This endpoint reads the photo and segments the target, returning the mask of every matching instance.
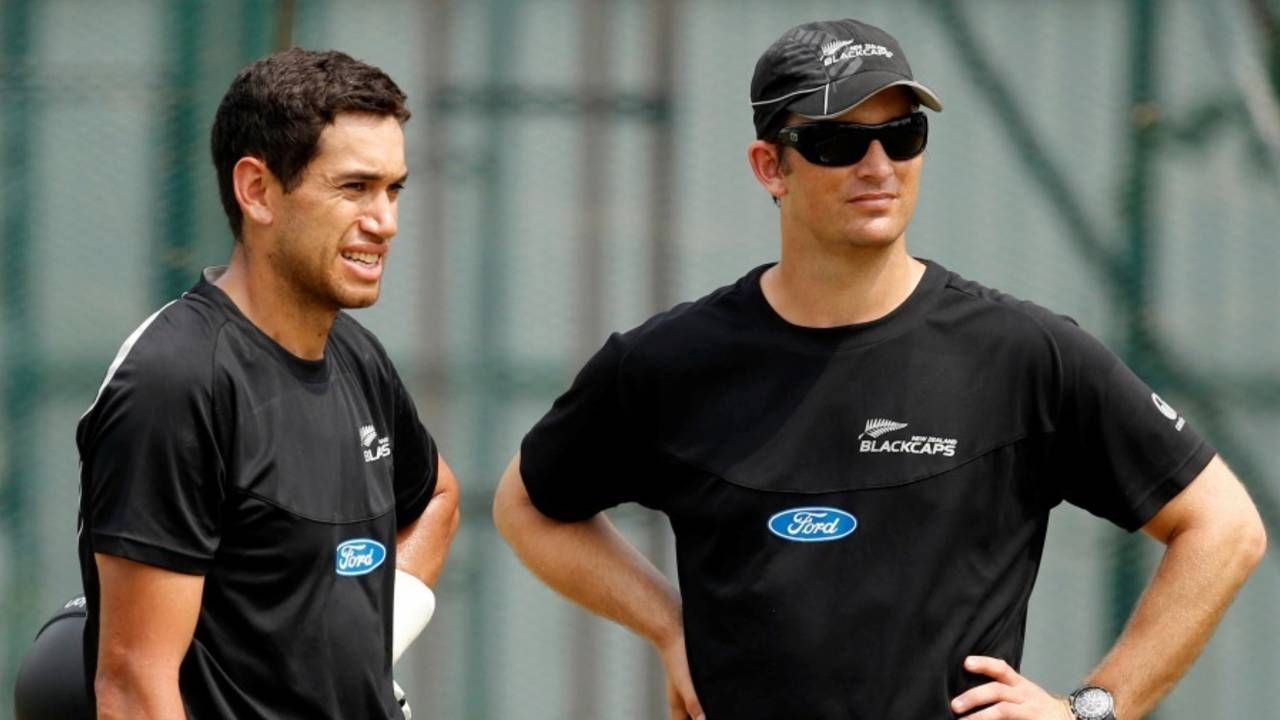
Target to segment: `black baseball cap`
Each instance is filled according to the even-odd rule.
[[[762,138],[775,129],[778,118],[792,112],[810,119],[823,119],[838,116],[877,92],[892,86],[904,86],[914,91],[921,104],[936,111],[942,111],[942,104],[933,91],[915,81],[906,57],[897,41],[883,29],[851,19],[805,23],[787,31],[763,53],[757,62],[751,85],[751,100],[757,137]]]

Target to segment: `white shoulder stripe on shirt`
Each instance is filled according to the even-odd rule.
[[[105,377],[101,384],[93,402],[82,415],[81,420],[90,413],[99,401],[103,392],[135,344],[148,327],[160,314],[177,300],[173,300],[166,304],[146,319],[126,338],[108,369]]]

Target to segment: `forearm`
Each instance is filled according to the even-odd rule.
[[[1128,625],[1111,651],[1086,682],[1112,690],[1116,701],[1116,716],[1122,720],[1137,720],[1152,710],[1187,670],[1203,648],[1232,599],[1261,555],[1260,540],[1254,535],[1223,526],[1187,529],[1171,539],[1155,575],[1135,610]]]
[[[682,631],[681,611],[678,593],[661,573],[619,533],[603,514],[582,522],[564,523],[545,517],[530,502],[519,474],[517,457],[504,475],[495,497],[494,518],[498,529],[525,565],[549,586],[588,610],[623,625],[661,648],[679,637]]]

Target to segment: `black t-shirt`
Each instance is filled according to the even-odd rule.
[[[972,283],[930,262],[918,287],[898,309],[875,322],[821,330],[790,325],[771,309],[759,288],[764,267],[698,301],[677,307],[626,333],[613,335],[523,441],[521,471],[532,501],[543,514],[565,521],[581,520],[618,503],[633,501],[667,513],[675,534],[688,655],[698,696],[710,718],[837,720],[853,718],[932,719],[950,717],[949,699],[984,681],[961,670],[964,656],[981,653],[1020,663],[1027,606],[1043,547],[1049,510],[1064,499],[1130,530],[1139,528],[1198,474],[1215,452],[1115,356],[1069,319]]]
[[[396,531],[421,515],[436,485],[437,452],[391,362],[374,336],[345,314],[337,315],[321,361],[306,361],[290,354],[246,319],[207,274],[192,290],[156,313],[126,340],[76,434],[82,464],[80,558],[89,611],[85,647],[90,688],[96,667],[99,589],[94,553],[103,553],[206,578],[195,636],[180,669],[180,689],[191,720],[401,718],[392,692],[390,655]]]

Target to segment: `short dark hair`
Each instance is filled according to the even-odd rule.
[[[220,102],[211,131],[211,148],[221,200],[235,238],[240,239],[244,218],[234,193],[232,170],[242,157],[251,156],[261,159],[281,183],[286,193],[293,189],[315,155],[321,133],[342,112],[393,116],[403,125],[410,117],[404,92],[382,70],[338,51],[315,51],[293,48],[264,57],[241,70]]]

